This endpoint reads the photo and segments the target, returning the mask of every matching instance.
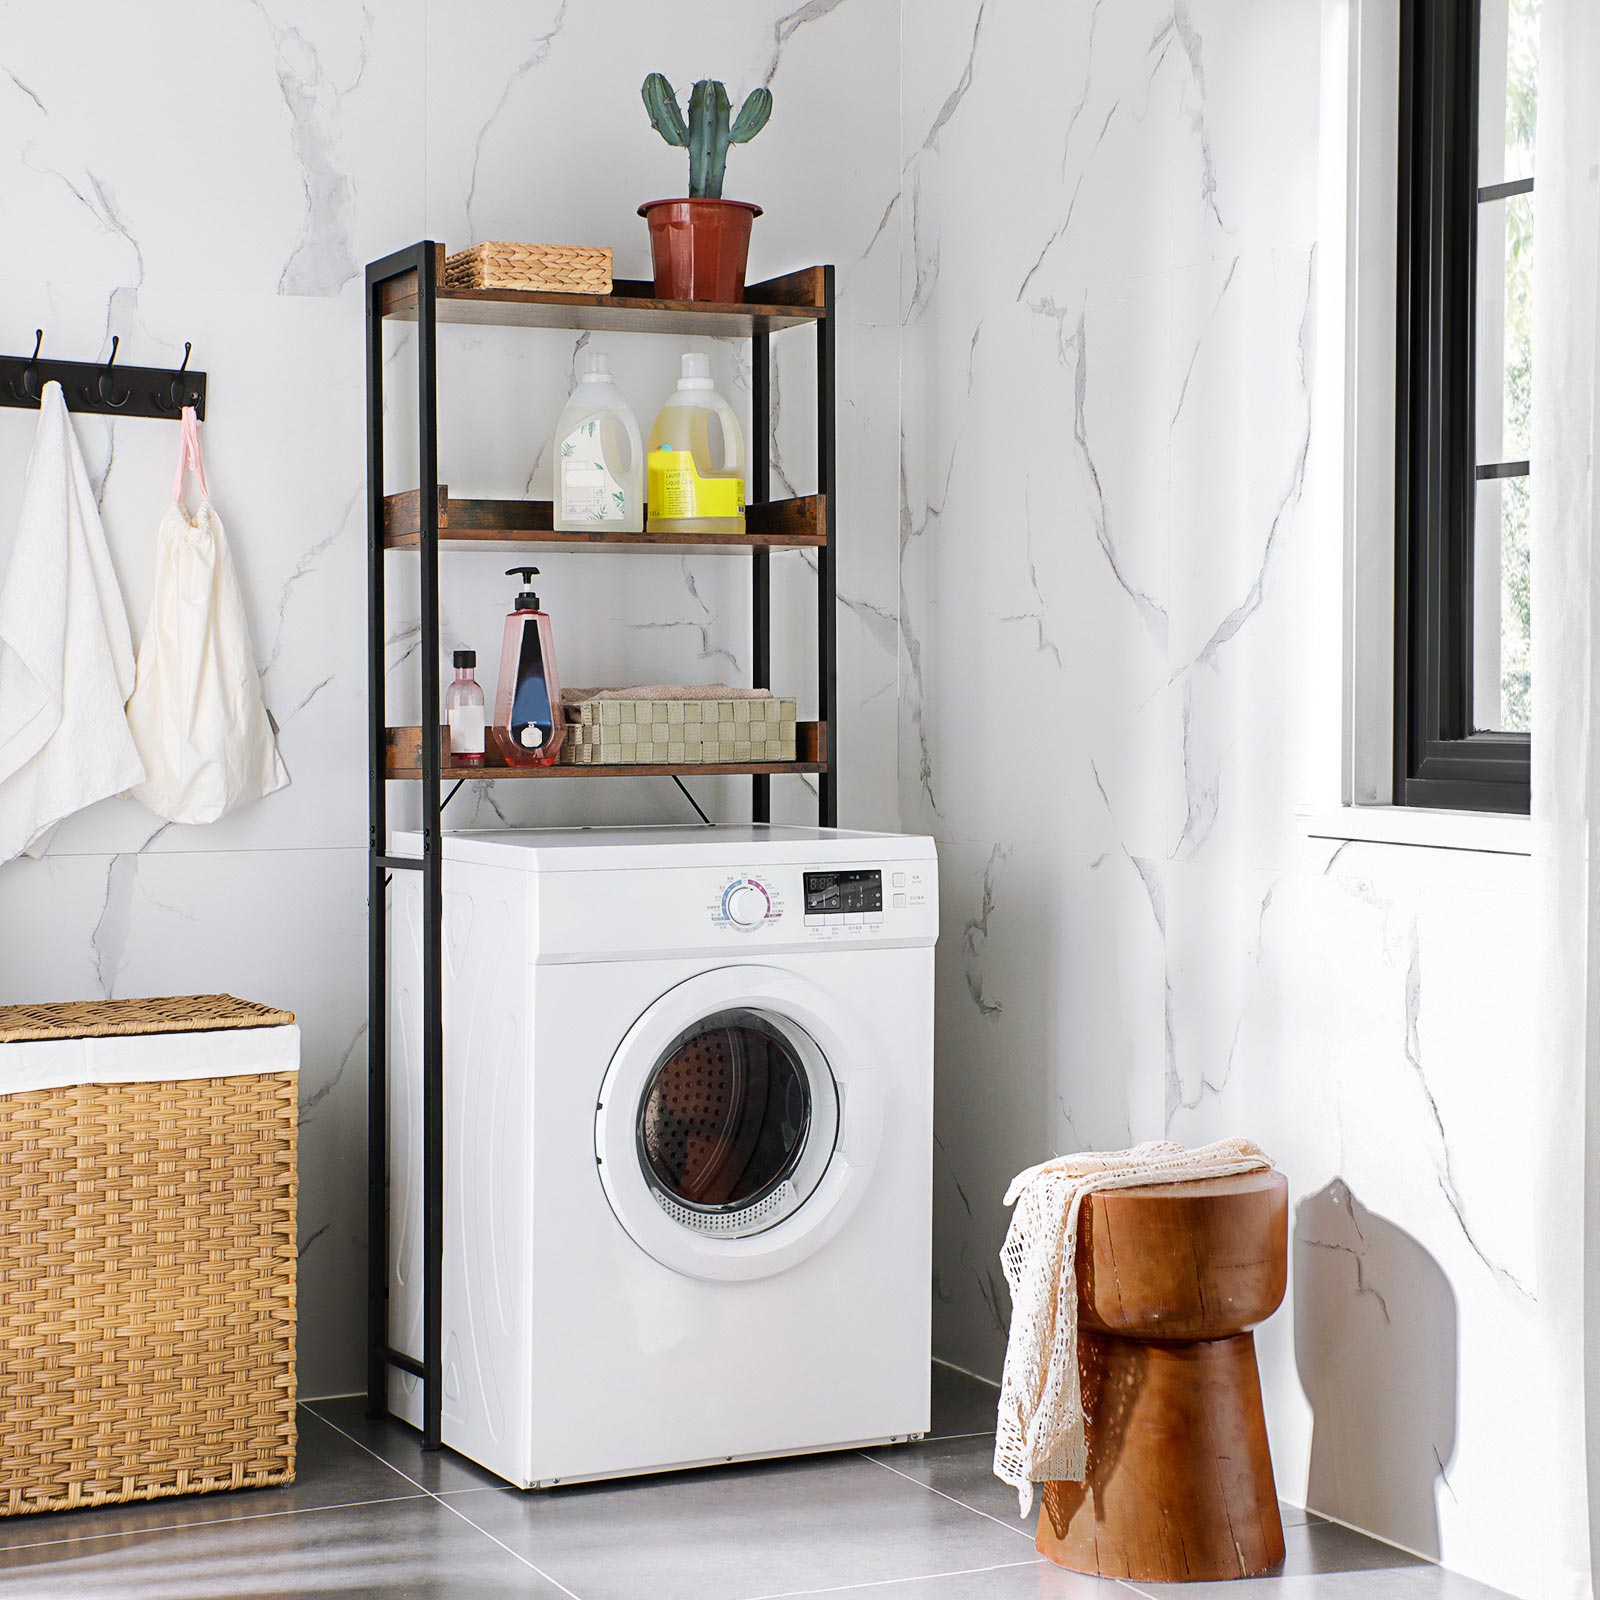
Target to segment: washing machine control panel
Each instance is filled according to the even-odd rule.
[[[730,931],[748,933],[781,919],[784,907],[781,891],[768,881],[755,876],[741,875],[725,880],[712,915],[714,921]]]
[[[883,873],[876,869],[853,869],[804,873],[805,917],[838,918],[881,916],[883,909]]]
[[[811,942],[828,941],[881,931],[901,931],[922,922],[937,912],[936,865],[931,862],[892,863],[884,869],[854,867],[804,872],[804,928]]]
[[[724,936],[764,936],[814,945],[912,932],[937,913],[936,864],[913,861],[877,867],[851,864],[828,868],[778,867],[721,875],[706,884],[705,910],[714,929]]]

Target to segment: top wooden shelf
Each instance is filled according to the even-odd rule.
[[[516,290],[438,288],[436,295],[437,322],[693,335],[747,336],[815,322],[825,316],[822,267],[811,267],[748,286],[743,304],[664,300],[654,297],[651,281],[617,279],[610,294],[561,294]],[[412,272],[386,282],[381,293],[384,317],[415,322],[417,314],[417,275]],[[444,246],[439,245],[438,271],[442,278]]]

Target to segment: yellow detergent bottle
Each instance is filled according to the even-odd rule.
[[[684,353],[678,385],[657,416],[650,433],[647,454],[647,532],[745,533],[745,455],[742,431],[731,406],[714,388],[707,354]]]

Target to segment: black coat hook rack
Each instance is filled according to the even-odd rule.
[[[192,344],[186,341],[183,365],[179,369],[131,367],[115,365],[121,338],[113,336],[110,357],[104,362],[59,361],[41,356],[43,332],[37,329],[33,354],[27,357],[0,355],[0,407],[39,409],[44,385],[52,380],[60,383],[69,411],[174,420],[185,406],[192,406],[203,420],[208,375],[188,369]]]

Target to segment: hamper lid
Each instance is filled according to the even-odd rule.
[[[126,1035],[136,1035],[284,1026],[295,1022],[295,1014],[223,994],[211,994],[0,1006],[0,1043]]]

